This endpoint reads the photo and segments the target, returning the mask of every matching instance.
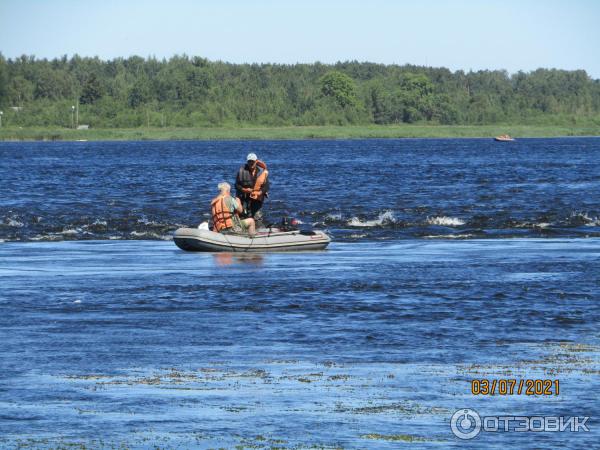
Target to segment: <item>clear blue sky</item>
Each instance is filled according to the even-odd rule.
[[[584,69],[594,78],[600,78],[600,1],[592,0],[503,0],[431,0],[427,1],[375,0],[287,0],[216,0],[212,1],[192,0],[88,0],[0,0],[0,51],[6,58],[25,54],[49,58],[75,54],[105,58],[134,55],[164,57],[183,53],[232,62],[330,62],[350,60],[449,67],[453,70],[505,69],[511,72],[547,67],[567,69]]]

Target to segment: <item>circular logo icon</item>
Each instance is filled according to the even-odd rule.
[[[454,435],[460,439],[466,440],[475,438],[480,432],[482,423],[481,418],[475,410],[469,409],[460,409],[454,413],[451,419],[451,429]]]

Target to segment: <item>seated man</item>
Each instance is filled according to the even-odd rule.
[[[240,219],[239,215],[243,210],[240,200],[237,198],[233,198],[230,194],[230,185],[226,182],[222,182],[217,185],[221,193],[211,201],[211,208],[213,224],[213,231],[220,232],[227,232],[242,233],[247,232],[251,237],[256,234],[254,218]]]

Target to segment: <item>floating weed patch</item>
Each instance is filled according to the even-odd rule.
[[[558,346],[563,349],[570,352],[600,352],[600,347],[592,345],[568,342],[558,342]]]
[[[361,438],[365,439],[378,440],[392,441],[403,442],[425,442],[430,440],[419,436],[407,434],[400,434],[386,435],[375,433],[370,433],[372,434],[361,435]]]
[[[252,438],[240,438],[241,444],[234,447],[237,449],[249,449],[247,448],[256,449],[285,449],[290,448],[288,445],[288,441],[281,439],[266,436],[262,435],[258,435]],[[290,447],[293,448],[299,448],[297,447]]]
[[[531,373],[538,373],[547,376],[553,376],[573,374],[597,374],[600,370],[600,347],[593,345],[562,341],[560,342],[549,342],[531,345],[544,353],[533,359],[524,359],[508,364],[474,364],[457,367],[457,373],[471,376],[488,377],[492,376],[503,377],[531,377]]]
[[[394,403],[379,405],[371,405],[354,408],[348,408],[338,404],[336,408],[336,412],[349,412],[355,414],[374,414],[397,413],[409,416],[432,414],[444,414],[448,413],[448,410],[444,408],[434,407],[426,407],[409,402],[397,402],[399,403]]]
[[[333,381],[345,381],[349,379],[350,377],[350,375],[341,374],[337,374],[328,377],[328,380]]]
[[[88,375],[69,375],[65,376],[66,379],[71,380],[96,380],[107,379],[112,378],[112,377],[108,375],[94,374],[90,374]]]

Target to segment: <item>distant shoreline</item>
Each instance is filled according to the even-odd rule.
[[[589,137],[600,136],[600,127],[584,126],[518,125],[472,125],[468,126],[446,125],[404,125],[326,126],[254,127],[184,128],[128,128],[76,130],[61,128],[14,128],[4,127],[0,129],[0,141],[105,141],[166,140],[282,140],[305,139],[374,139],[397,138],[490,138],[502,134],[509,134],[515,138],[572,137]]]

